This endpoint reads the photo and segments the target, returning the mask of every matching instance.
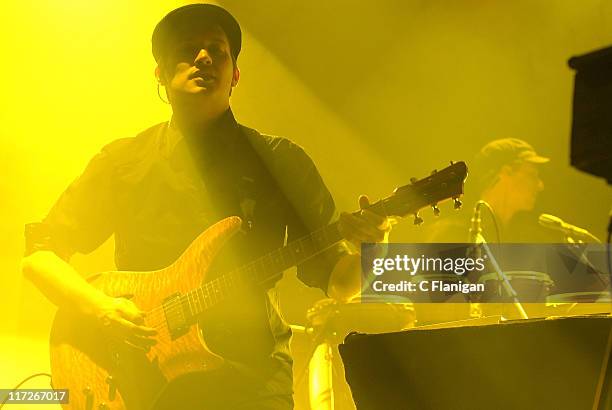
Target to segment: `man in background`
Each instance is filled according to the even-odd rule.
[[[546,231],[537,224],[537,217],[532,214],[539,194],[545,187],[540,175],[540,168],[550,160],[538,154],[531,145],[522,140],[514,138],[492,140],[483,147],[469,164],[470,176],[465,188],[464,206],[457,215],[437,221],[426,228],[426,242],[455,242],[460,243],[469,242],[469,231],[475,203],[480,200],[485,201],[490,207],[491,213],[482,205],[481,212],[483,234],[488,242],[547,242],[554,241],[555,236]]]

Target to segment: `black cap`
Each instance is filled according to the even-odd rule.
[[[152,50],[155,60],[159,64],[164,52],[171,48],[174,42],[183,36],[194,32],[199,29],[217,25],[224,31],[228,39],[232,56],[236,61],[241,49],[241,29],[236,19],[226,10],[216,5],[197,3],[180,7],[167,14],[156,26],[153,32],[152,39]]]

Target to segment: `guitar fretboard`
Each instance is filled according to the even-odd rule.
[[[182,304],[187,307],[192,317],[197,316],[223,300],[244,283],[251,282],[262,284],[274,279],[280,273],[289,268],[304,262],[331,247],[343,239],[338,229],[338,223],[336,222],[313,232],[241,267],[208,282],[182,296]]]
[[[263,284],[276,278],[282,271],[299,264],[328,249],[343,239],[338,228],[338,221],[317,230],[237,269],[208,282],[197,288],[179,297],[184,312],[189,320],[194,322],[200,314],[227,298],[237,288],[247,283]],[[457,201],[455,205],[461,205],[457,198],[463,193],[463,183],[467,175],[467,166],[462,162],[452,164],[440,172],[434,171],[432,175],[395,190],[394,194],[369,206],[368,210],[385,217],[402,217],[416,212],[423,207],[429,205],[435,206],[438,201],[453,198]]]

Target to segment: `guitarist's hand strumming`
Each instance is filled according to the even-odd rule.
[[[147,351],[158,342],[152,337],[158,333],[155,329],[144,325],[144,320],[145,314],[131,301],[125,298],[104,297],[97,303],[94,311],[94,315],[100,322],[102,326],[108,333],[112,337],[134,347]]]

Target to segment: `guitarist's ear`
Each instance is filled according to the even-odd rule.
[[[234,66],[232,78],[231,86],[234,87],[237,85],[240,77],[240,71],[238,67],[236,66]]]
[[[154,73],[157,80],[160,85],[166,86],[165,76],[163,74],[161,67],[158,65],[157,65]]]

